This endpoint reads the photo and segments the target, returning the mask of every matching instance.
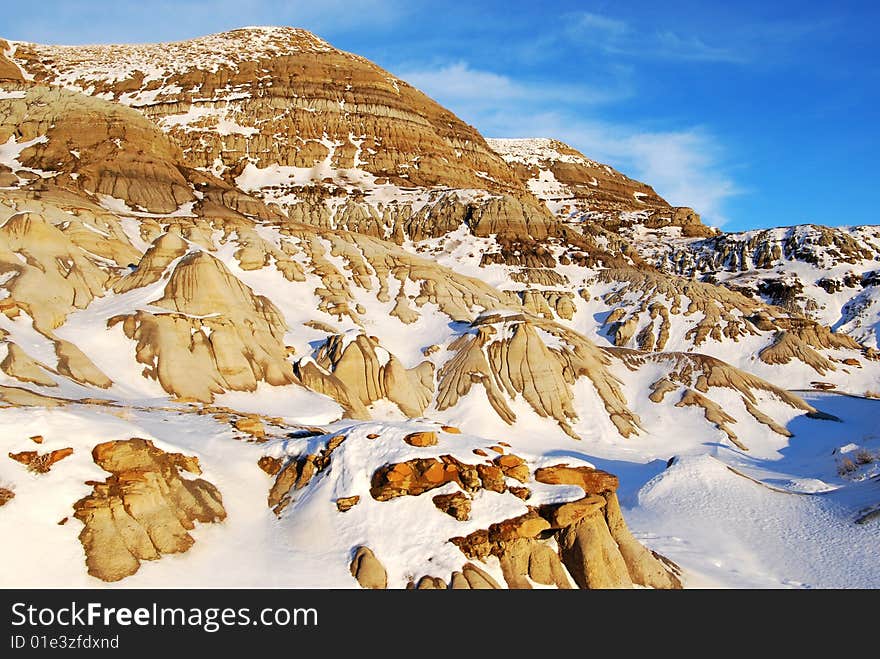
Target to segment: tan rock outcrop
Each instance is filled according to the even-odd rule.
[[[242,417],[235,420],[233,426],[238,430],[249,435],[255,439],[260,440],[265,438],[266,430],[262,421],[256,417]]]
[[[5,505],[15,497],[15,492],[7,488],[0,487],[0,507]]]
[[[267,499],[268,505],[278,517],[294,499],[295,493],[308,485],[313,477],[327,469],[331,465],[332,454],[346,439],[346,435],[338,435],[329,439],[323,449],[319,453],[308,454],[287,460],[285,464],[275,472],[276,477]]]
[[[735,423],[736,419],[725,412],[720,405],[696,392],[688,388],[683,394],[681,399],[676,405],[676,407],[696,406],[703,408],[706,420],[714,424],[720,430],[726,434],[729,440],[742,450],[748,450],[748,448],[738,440],[736,434],[728,427],[727,423]]]
[[[25,465],[29,471],[40,474],[49,472],[54,464],[67,457],[73,454],[73,449],[68,447],[41,454],[36,451],[24,451],[17,453],[8,453],[10,458]]]
[[[474,322],[475,333],[463,335],[448,347],[456,354],[440,369],[436,404],[439,411],[452,407],[477,383],[483,386],[490,404],[503,420],[511,424],[517,418],[505,400],[505,394],[511,398],[521,394],[539,416],[554,418],[566,433],[576,438],[569,421],[577,419],[572,388],[578,378],[585,376],[591,380],[611,419],[622,435],[627,436],[637,432],[639,420],[629,409],[620,387],[620,383],[607,369],[609,361],[602,351],[582,336],[558,324],[523,314],[486,314]],[[558,344],[551,348],[547,342]]]
[[[137,112],[123,106],[57,87],[26,85],[23,99],[0,100],[0,143],[5,143],[13,133],[19,143],[38,140],[23,152],[19,159],[23,166],[43,172],[56,172],[54,184],[122,199],[133,208],[140,207],[150,212],[172,213],[185,203],[196,199],[187,181],[177,166],[183,155],[178,145],[160,132],[154,124]]]
[[[421,447],[427,447],[437,445],[438,441],[436,433],[432,431],[421,431],[410,433],[405,436],[403,441],[412,446]]]
[[[372,551],[367,547],[362,546],[356,549],[354,556],[350,565],[350,571],[352,575],[358,582],[361,587],[367,589],[383,589],[387,588],[387,573],[384,567]]]
[[[335,378],[336,388],[319,386],[322,392],[332,396],[341,404],[349,406],[355,400],[359,405],[353,409],[363,409],[380,399],[386,399],[395,403],[407,417],[420,417],[431,401],[434,388],[433,379],[434,365],[426,360],[412,369],[406,369],[397,358],[371,337],[361,333],[351,342],[341,335],[331,336],[319,350],[314,360],[323,371]],[[308,385],[315,380],[309,377]]]
[[[599,510],[579,519],[573,526],[563,529],[558,535],[561,558],[579,588],[586,589],[632,588],[633,582],[619,547],[610,534],[607,522]]]
[[[188,531],[192,530],[196,521],[206,523],[222,521],[226,516],[220,493],[215,486],[203,479],[190,480],[182,477],[180,471],[200,474],[198,459],[175,453],[167,453],[157,448],[149,440],[135,439],[102,443],[93,448],[93,457],[97,465],[112,474],[103,482],[89,482],[94,488],[92,493],[74,504],[74,516],[85,525],[79,536],[86,554],[86,563],[89,574],[105,581],[117,581],[136,572],[142,560],[157,560],[164,554],[185,552],[195,543]]]
[[[0,369],[9,376],[24,382],[50,387],[56,387],[57,383],[50,375],[50,369],[45,365],[35,360],[16,344],[12,342],[7,342],[7,355],[0,364]]]
[[[462,568],[460,572],[454,572],[451,581],[451,589],[499,589],[501,588],[495,580],[490,575],[480,568],[472,563],[466,563]]]
[[[337,509],[341,512],[346,512],[352,508],[359,503],[360,499],[360,495],[354,495],[354,496],[338,498],[335,503],[336,503]]]
[[[254,391],[259,380],[278,386],[297,382],[284,345],[286,324],[281,313],[269,299],[258,295],[234,276],[222,262],[205,252],[195,251],[181,259],[171,273],[162,297],[151,304],[168,310],[168,314],[140,310],[133,314],[114,317],[108,320],[109,328],[121,322],[126,336],[137,341],[136,360],[146,366],[145,376],[157,379],[165,390],[181,399],[211,402],[214,395],[227,390]]]
[[[437,495],[432,498],[433,503],[438,509],[460,521],[465,521],[469,519],[471,508],[471,501],[469,497],[461,491],[444,495]]]

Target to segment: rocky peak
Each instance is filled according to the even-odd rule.
[[[488,144],[508,162],[529,190],[557,216],[566,219],[597,221],[612,228],[621,226],[642,225],[649,227],[678,226],[686,236],[700,236],[713,235],[714,231],[702,224],[700,217],[694,210],[686,207],[673,207],[655,192],[651,186],[633,179],[609,166],[590,159],[561,141],[545,138],[527,138],[523,139],[488,139]]]
[[[528,196],[519,180],[476,130],[418,90],[362,57],[340,51],[308,32],[299,29],[262,27],[242,29],[174,43],[126,45],[52,46],[16,42],[11,61],[39,82],[58,85],[134,107],[172,136],[183,148],[185,163],[232,180],[244,174],[255,194],[274,189],[273,199],[283,206],[293,190],[346,178],[358,190],[388,185],[410,188],[446,187],[487,190]]]

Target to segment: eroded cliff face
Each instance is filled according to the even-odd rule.
[[[550,209],[558,218],[581,222],[594,220],[612,231],[637,225],[651,228],[668,227],[679,227],[685,236],[711,236],[716,232],[701,222],[699,214],[687,207],[673,207],[658,195],[651,186],[635,180],[604,164],[593,161],[563,142],[546,138],[525,139],[489,139],[488,144],[508,162],[530,191]]]
[[[321,167],[338,172],[340,177],[354,171],[397,186],[475,188],[503,192],[522,192],[518,179],[475,130],[410,85],[363,58],[339,50],[305,30],[290,28],[247,28],[182,42],[150,45],[64,47],[17,43],[11,58],[38,82],[58,84],[136,108],[170,134],[182,149],[188,165],[209,170],[230,180],[236,177],[299,176],[321,182]]]

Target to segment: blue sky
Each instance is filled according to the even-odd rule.
[[[553,136],[648,183],[674,204],[695,206],[708,222],[730,230],[811,222],[830,225],[879,223],[880,170],[877,151],[880,141],[880,2],[740,1],[735,2],[563,1],[438,3],[418,0],[161,0],[157,2],[43,1],[5,6],[0,37],[50,43],[142,42],[182,39],[247,25],[289,25],[308,28],[338,47],[365,56],[419,87],[490,137]]]

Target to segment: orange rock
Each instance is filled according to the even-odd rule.
[[[413,432],[404,437],[404,441],[411,446],[422,447],[427,447],[437,445],[438,441],[436,433],[432,431]]]
[[[441,483],[448,482],[444,479],[447,475],[447,469],[440,463],[436,463],[428,468],[424,473],[424,477],[431,483]]]
[[[345,435],[338,435],[331,438],[328,443],[326,449],[328,453],[333,451],[341,445],[345,441],[346,437]]]
[[[527,500],[531,497],[532,493],[530,489],[526,487],[513,486],[508,488],[508,491],[515,496],[523,500]]]
[[[15,497],[15,493],[9,489],[0,487],[0,506],[3,506]]]
[[[28,438],[32,441],[37,444],[42,444],[44,440],[43,436],[41,435],[35,435]]]
[[[9,457],[27,466],[28,470],[37,473],[47,473],[54,464],[74,453],[70,447],[56,450],[43,454],[39,454],[35,451],[25,451],[17,453],[8,453]]]
[[[360,499],[360,495],[355,495],[353,496],[340,498],[336,500],[336,504],[337,508],[340,512],[346,512],[359,503]]]
[[[258,461],[258,466],[266,473],[271,476],[278,474],[283,464],[283,460],[269,456],[262,456]]]
[[[499,467],[493,465],[483,464],[478,464],[476,467],[480,480],[484,489],[501,493],[506,490],[506,485],[503,473]]]
[[[380,437],[380,435],[376,433],[371,433],[366,436],[368,440],[369,439],[376,439]]]
[[[248,434],[257,439],[261,439],[265,437],[266,433],[265,428],[262,422],[259,418],[243,417],[236,420],[233,424],[236,429],[247,434]]]
[[[503,448],[499,446],[492,446],[489,448],[497,453],[502,454],[505,452]]]
[[[482,457],[486,457],[488,454],[484,451],[478,448],[471,451],[475,454]]]
[[[522,458],[513,454],[506,455],[502,455],[498,457],[494,460],[495,464],[502,468],[519,466],[525,462]]]
[[[449,494],[434,496],[432,500],[434,504],[438,509],[460,521],[465,521],[469,518],[471,510],[471,501],[469,497],[461,492],[457,492]]]
[[[566,464],[560,464],[547,467],[540,468],[535,471],[535,479],[539,482],[547,484],[555,484],[576,485],[582,488],[586,494],[600,494],[604,492],[615,492],[619,482],[617,477],[601,470],[585,466],[571,467]]]
[[[38,451],[24,451],[17,453],[8,453],[8,457],[23,464],[28,465],[38,457]]]
[[[604,497],[600,495],[587,495],[581,499],[560,505],[552,505],[542,508],[541,513],[551,524],[552,528],[564,528],[572,525],[585,516],[601,509],[605,507],[606,501]]]
[[[442,431],[449,434],[460,434],[461,432],[459,428],[453,426],[443,425],[442,424],[441,429]]]

